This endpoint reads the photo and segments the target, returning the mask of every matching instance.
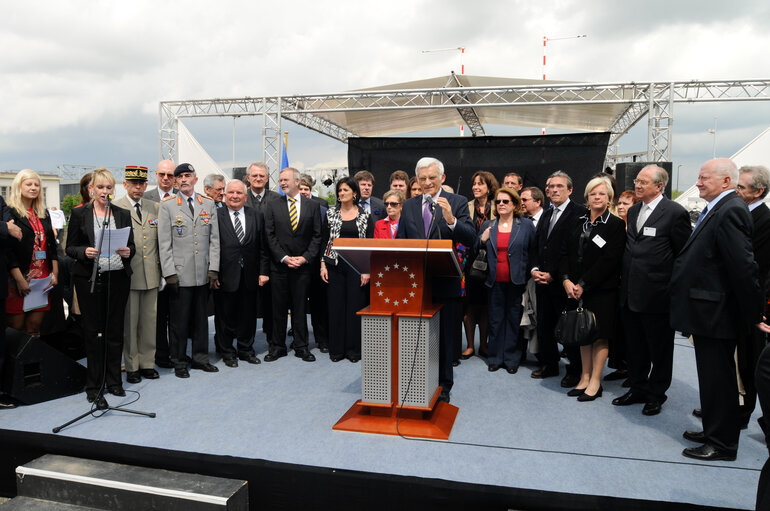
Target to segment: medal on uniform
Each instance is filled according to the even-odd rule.
[[[204,208],[199,215],[204,224],[208,224],[210,220],[210,215]]]
[[[178,235],[182,235],[182,228],[183,220],[181,215],[177,215],[176,218],[177,229]]]

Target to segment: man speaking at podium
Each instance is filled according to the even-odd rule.
[[[442,190],[441,186],[445,180],[444,167],[441,161],[430,157],[423,157],[416,163],[416,177],[422,188],[423,195],[414,197],[404,202],[397,234],[397,238],[408,239],[439,239],[452,240],[453,244],[461,243],[469,247],[475,240],[476,233],[470,218],[466,198]],[[439,383],[442,387],[439,400],[449,402],[451,389],[453,384],[453,368],[452,364],[456,317],[461,313],[461,276],[434,287],[432,293],[434,301],[443,305],[440,316]]]

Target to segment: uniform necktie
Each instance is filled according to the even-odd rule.
[[[163,197],[164,199],[169,197],[169,193],[167,192],[165,192]]]
[[[292,231],[296,231],[298,224],[298,218],[296,206],[295,201],[296,203],[296,198],[289,198],[289,217],[292,229]]]
[[[696,230],[706,216],[708,212],[708,206],[706,206],[702,211],[697,221],[693,230],[693,232]]]
[[[430,202],[426,200],[424,203],[423,217],[425,234],[426,238],[429,238],[429,231],[432,219],[432,214],[430,208]]]
[[[135,207],[138,217],[141,223],[142,217],[141,207],[140,203],[137,203],[136,202]]]
[[[191,197],[189,198],[188,199],[188,205],[192,216],[194,217],[194,210],[193,201]]]
[[[641,231],[641,230],[649,215],[650,211],[649,205],[643,205],[639,214],[636,225],[637,231]]]
[[[238,238],[242,245],[244,241],[244,231],[241,223],[239,217],[239,212],[235,210],[234,215],[234,219],[235,231]]]
[[[552,211],[552,215],[550,221],[548,231],[548,235],[549,237],[554,227],[558,220],[558,218],[560,211],[557,207],[554,207]]]

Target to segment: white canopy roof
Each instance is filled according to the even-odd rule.
[[[437,108],[422,104],[416,104],[414,109],[409,109],[411,98],[398,98],[398,91],[434,91],[450,87],[457,98],[457,88],[492,87],[506,88],[531,86],[541,88],[545,85],[568,84],[572,82],[474,76],[452,75],[362,89],[353,92],[387,93],[396,99],[389,98],[390,104],[394,106],[393,110],[378,109],[374,111],[365,110],[332,112],[326,111],[315,114],[362,137],[372,137],[458,126],[467,124],[456,108]],[[523,103],[511,106],[520,95],[501,94],[501,102],[509,102],[504,106],[471,106],[482,125],[487,124],[593,131],[608,131],[617,118],[629,107],[627,103],[594,103],[573,104],[569,102],[539,103]],[[587,91],[579,93],[586,97],[577,97],[588,101],[596,98],[596,92]],[[556,98],[555,93],[537,92],[543,97]],[[326,107],[333,110],[335,100],[328,100]],[[458,109],[463,107],[463,103],[457,103]],[[632,100],[632,91],[626,93]],[[469,91],[468,95],[472,100],[473,92]],[[471,100],[471,105],[477,101]]]

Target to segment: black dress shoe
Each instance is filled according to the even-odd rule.
[[[12,409],[17,407],[17,404],[6,400],[2,400],[4,401],[0,401],[0,410],[8,409]]]
[[[639,394],[632,391],[630,391],[617,398],[613,399],[612,404],[616,406],[627,406],[633,404],[642,403],[646,403],[647,399],[643,396]]]
[[[450,393],[449,391],[442,388],[439,395],[438,400],[439,402],[443,402],[450,403]]]
[[[122,386],[118,385],[112,385],[114,386],[109,386],[107,390],[111,394],[119,397],[123,397],[126,396],[125,390],[124,390]]]
[[[329,353],[329,349],[328,345],[319,345],[319,349],[320,353],[326,354]]]
[[[344,355],[330,355],[330,360],[333,362],[338,362],[344,359],[345,358]]]
[[[516,374],[518,371],[518,366],[506,366],[506,371],[510,374]]]
[[[149,368],[147,369],[140,369],[140,374],[143,378],[150,379],[158,379],[159,377],[159,373],[153,368]]]
[[[474,350],[471,350],[470,353],[466,354],[466,352],[465,352],[460,355],[460,359],[462,360],[466,360],[471,358],[475,353]]]
[[[603,389],[601,385],[594,395],[590,395],[586,392],[584,391],[579,397],[578,395],[577,401],[584,402],[592,401],[602,396],[603,392]]]
[[[531,373],[531,377],[537,379],[543,379],[548,377],[557,376],[559,375],[559,370],[557,366],[542,366],[541,368],[536,370]]]
[[[735,461],[737,453],[733,451],[723,450],[708,444],[705,444],[699,447],[687,448],[683,450],[682,454],[687,457],[703,461]]]
[[[209,363],[192,363],[191,366],[192,369],[201,370],[205,372],[213,373],[214,372],[218,372],[219,370],[217,367]]]
[[[307,362],[313,362],[316,360],[314,356],[310,351],[306,350],[298,350],[300,351],[295,350],[295,357],[300,358],[304,361]]]
[[[644,406],[642,410],[642,414],[646,416],[651,416],[656,415],[660,413],[662,408],[662,403],[659,401],[648,401]]]
[[[175,369],[175,376],[179,378],[189,378],[190,376],[188,369],[184,368],[180,368],[182,369]]]
[[[142,378],[139,371],[133,371],[131,372],[127,372],[126,375],[126,382],[129,383],[133,384],[140,383]]]
[[[706,439],[705,435],[703,431],[695,431],[687,430],[683,433],[683,437],[688,440],[697,443],[704,444],[706,443]]]
[[[238,367],[238,360],[236,359],[224,359],[223,361],[227,367],[235,368]]]
[[[249,354],[251,355],[239,355],[237,358],[250,364],[260,364],[261,362],[259,358],[254,354]]]
[[[97,395],[95,394],[93,394],[87,393],[87,400],[89,403],[93,403],[96,399]]]
[[[692,410],[692,415],[699,418],[702,418],[702,409],[700,408],[697,408]]]
[[[452,366],[455,367],[459,366],[461,363],[462,362],[458,359],[456,359],[452,361]]]
[[[563,379],[561,380],[560,384],[562,388],[568,388],[575,387],[579,383],[580,379],[580,375],[572,374],[567,373]]]
[[[109,405],[104,396],[100,396],[96,401],[96,408],[99,410],[105,410],[109,408]]]
[[[613,381],[617,380],[626,379],[628,376],[627,370],[616,370],[606,375],[603,379],[605,381]]]
[[[161,368],[170,369],[174,367],[173,364],[170,359],[164,359],[160,360],[156,360],[154,364]]]
[[[264,361],[266,362],[270,362],[278,360],[280,358],[287,356],[287,352],[285,351],[270,351],[266,356],[265,354]]]
[[[584,393],[585,392],[585,388],[581,389],[575,388],[567,392],[567,396],[572,397],[578,397]]]
[[[351,363],[358,363],[360,360],[360,355],[351,355],[346,357]]]
[[[488,367],[488,371],[490,372],[494,372],[499,370],[501,367],[500,365],[496,364],[490,364]]]

